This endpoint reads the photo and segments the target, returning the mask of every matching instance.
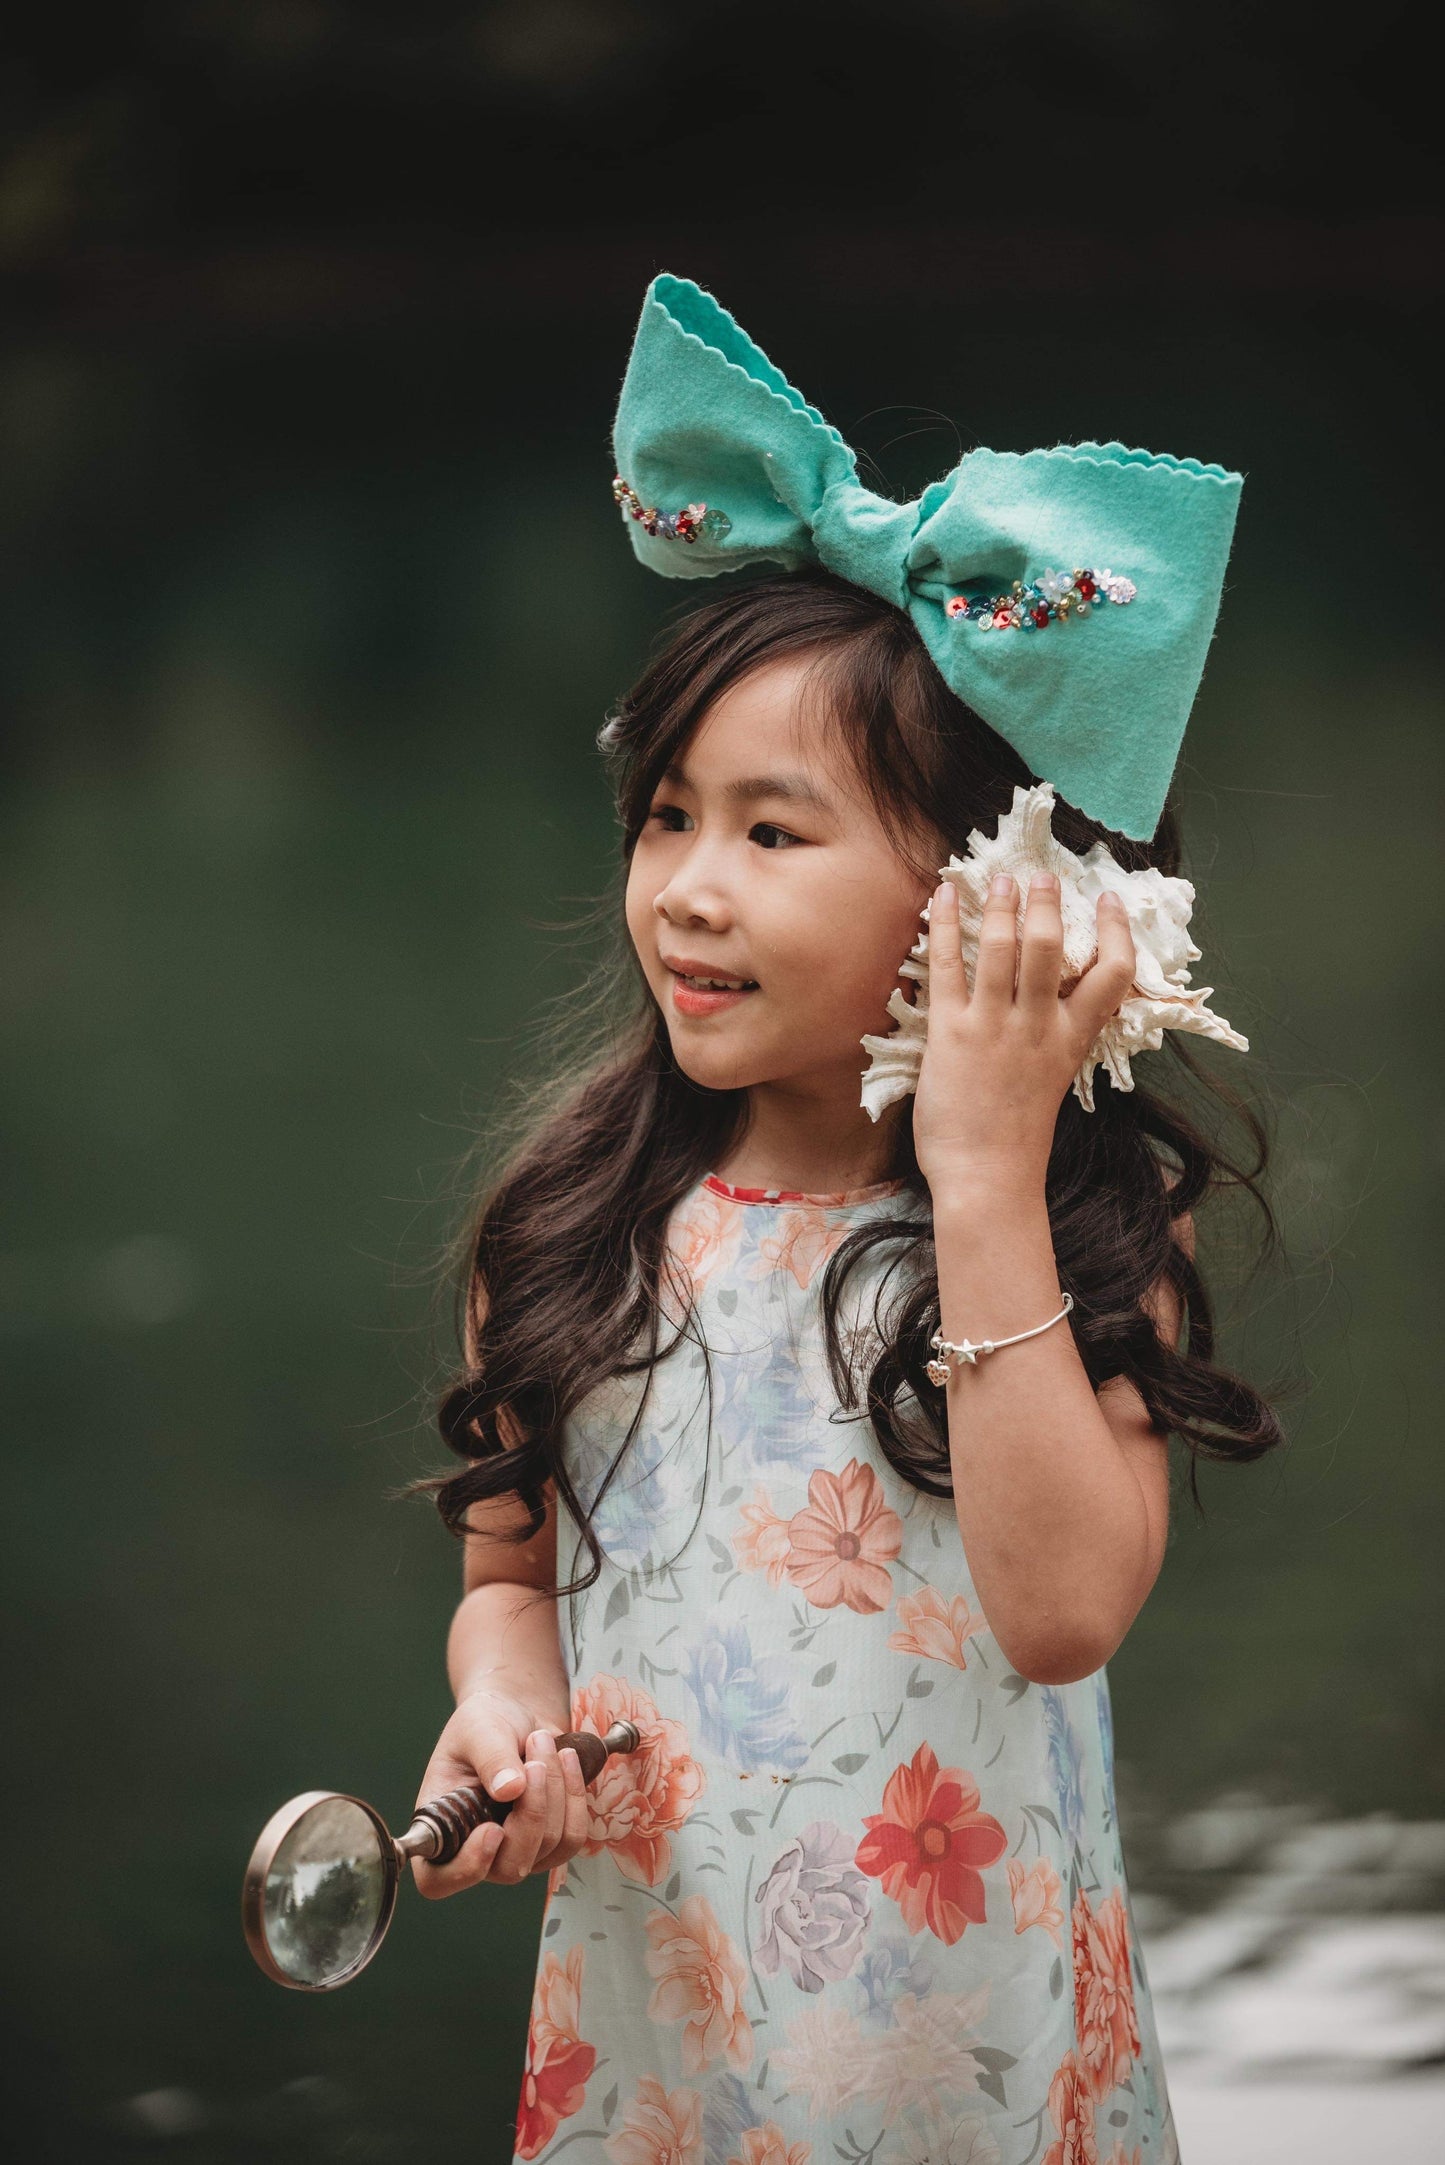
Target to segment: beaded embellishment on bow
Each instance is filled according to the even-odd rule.
[[[617,475],[612,482],[614,501],[650,535],[666,539],[693,542],[701,535],[711,540],[719,540],[731,530],[731,520],[719,510],[701,503],[692,503],[675,513],[667,513],[645,505],[623,477]]]
[[[1066,623],[1072,616],[1084,617],[1105,600],[1117,606],[1128,605],[1138,593],[1133,581],[1108,569],[1075,568],[1072,572],[1048,570],[1033,582],[1013,581],[1011,593],[987,598],[958,594],[944,605],[949,618],[974,620],[981,629],[1034,631],[1054,622]]]

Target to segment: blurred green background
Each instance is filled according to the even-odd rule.
[[[0,848],[7,1196],[0,1261],[10,1744],[7,2122],[31,2158],[506,2159],[535,1947],[537,1888],[402,1907],[382,1963],[334,2001],[277,1992],[250,1967],[237,1922],[240,1864],[262,1819],[300,1786],[354,1788],[401,1823],[447,1704],[441,1654],[459,1560],[427,1508],[385,1494],[436,1462],[429,1395],[449,1350],[436,1259],[461,1207],[461,1165],[549,1001],[586,976],[588,949],[560,927],[609,886],[616,844],[592,734],[681,594],[637,570],[609,502],[608,423],[643,285],[662,266],[708,282],[899,494],[946,470],[962,448],[1108,435],[1235,464],[1249,476],[1220,632],[1180,769],[1204,981],[1253,1050],[1212,1063],[1267,1110],[1291,1270],[1242,1281],[1231,1226],[1204,1229],[1234,1362],[1296,1383],[1288,1458],[1206,1479],[1204,1524],[1182,1506],[1164,1578],[1113,1669],[1135,1883],[1172,1891],[1168,1828],[1185,1810],[1240,1791],[1328,1815],[1441,1810],[1439,1558],[1445,1526],[1439,1394],[1441,665],[1428,513],[1438,465],[1439,189],[1397,74],[1403,9],[1376,9],[1345,52],[1322,51],[1305,10],[1216,9],[1202,49],[1185,10],[1040,10],[1033,41],[991,6],[800,7],[216,5],[119,10],[92,36],[62,7],[7,55],[0,196],[4,769]]]

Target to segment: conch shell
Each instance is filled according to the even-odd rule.
[[[1161,1048],[1164,1028],[1184,1030],[1247,1052],[1249,1041],[1204,1005],[1213,987],[1191,987],[1189,965],[1202,955],[1186,933],[1196,894],[1191,882],[1153,870],[1124,871],[1100,840],[1081,858],[1058,842],[1050,830],[1055,793],[1044,781],[1027,790],[1016,785],[1011,810],[1000,818],[994,839],[975,828],[968,837],[968,858],[952,857],[939,874],[958,888],[965,976],[972,991],[984,902],[994,873],[1007,870],[1020,883],[1020,923],[1031,873],[1052,872],[1060,879],[1064,947],[1060,992],[1065,995],[1097,958],[1095,902],[1106,887],[1120,895],[1127,910],[1136,953],[1136,973],[1131,989],[1096,1038],[1071,1084],[1084,1110],[1094,1112],[1093,1073],[1102,1064],[1117,1089],[1132,1090],[1131,1054]],[[872,1060],[863,1075],[861,1104],[875,1122],[888,1105],[916,1090],[927,1032],[929,970],[927,932],[923,932],[899,970],[918,985],[914,1005],[896,988],[887,1004],[899,1027],[887,1035],[867,1034],[860,1041]]]

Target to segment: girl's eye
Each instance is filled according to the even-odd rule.
[[[772,823],[757,823],[750,832],[750,839],[771,837],[776,839],[761,839],[759,846],[770,849],[801,843],[802,838]]]
[[[680,823],[687,820],[688,816],[680,807],[673,805],[663,805],[654,808],[650,815],[651,819],[661,823],[665,831],[674,832],[684,831]]]

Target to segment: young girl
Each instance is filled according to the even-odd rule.
[[[1026,719],[980,679],[992,722],[959,696],[935,650],[914,538],[907,600],[877,590],[838,541],[837,484],[768,483],[814,546],[751,527],[740,460],[673,432],[669,457],[701,460],[661,515],[622,497],[648,545],[702,552],[663,568],[720,569],[771,554],[788,565],[692,612],[602,732],[623,825],[632,998],[610,1003],[606,1046],[541,1118],[485,1201],[471,1247],[465,1372],[441,1416],[464,1470],[434,1484],[445,1519],[465,1537],[465,1588],[447,1648],[456,1701],[420,1795],[475,1779],[514,1807],[442,1868],[416,1867],[424,1894],[551,1874],[514,2155],[651,2165],[1148,2165],[1178,2157],[1119,1845],[1105,1669],[1158,1574],[1169,1523],[1168,1433],[1211,1456],[1250,1459],[1279,1439],[1274,1416],[1245,1383],[1211,1365],[1210,1303],[1193,1262],[1192,1207],[1224,1179],[1253,1183],[1147,1086],[1100,1086],[1091,1111],[1070,1083],[1142,974],[1128,910],[1101,894],[1086,968],[1068,980],[1060,880],[997,878],[972,931],[941,868],[1034,781]],[[918,971],[900,970],[927,906],[928,1011],[920,1072],[873,1120],[860,1103],[860,1038],[886,1033]],[[668,312],[698,349],[839,443],[714,304],[672,280]],[[1144,840],[1058,801],[1053,835],[1076,854],[1100,842],[1118,869],[1175,874],[1181,845],[1170,810]],[[622,1715],[642,1737],[586,1790],[563,1729],[603,1730]],[[1046,615],[1033,640],[991,621],[994,641],[1103,643],[1117,627]],[[628,387],[674,419],[688,388],[637,365]],[[1140,761],[1114,761],[1118,812]],[[1082,773],[1058,732],[1050,765]]]

